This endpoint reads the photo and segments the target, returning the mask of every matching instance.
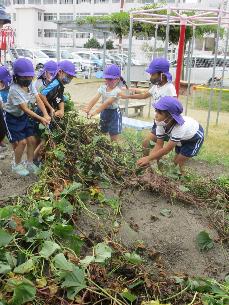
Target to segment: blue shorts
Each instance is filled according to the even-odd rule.
[[[201,125],[200,124],[199,129],[195,135],[190,139],[189,140],[181,141],[181,146],[176,146],[175,150],[176,154],[180,154],[187,157],[193,157],[197,155],[204,141],[204,131]]]
[[[7,134],[8,140],[9,138],[10,143],[14,143],[18,141],[22,140],[35,135],[34,122],[25,112],[22,116],[18,117],[11,115],[10,113],[4,112],[4,118],[6,126]]]
[[[115,109],[106,109],[100,113],[100,127],[102,132],[104,133],[108,133],[112,136],[120,134],[122,131],[122,116],[121,112],[119,108]]]
[[[6,134],[6,128],[4,119],[2,109],[0,109],[0,142],[3,140]]]

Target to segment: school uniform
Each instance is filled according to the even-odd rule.
[[[18,84],[13,83],[10,88],[7,102],[3,106],[4,111],[3,112],[5,124],[6,124],[7,136],[10,142],[13,143],[27,138],[35,134],[34,125],[34,121],[25,112],[20,109],[19,105],[25,103],[31,108],[35,107],[34,106],[36,101],[36,97],[38,94],[33,83],[28,87],[28,92],[24,91]]]
[[[65,98],[64,97],[64,87],[62,83],[56,78],[51,82],[44,88],[39,92],[46,97],[49,103],[53,109],[58,110],[59,103],[64,102]]]
[[[120,134],[122,131],[122,115],[119,106],[119,94],[121,90],[118,86],[113,89],[114,90],[108,91],[107,90],[107,85],[103,85],[98,89],[98,93],[101,94],[102,98],[102,103],[106,102],[109,98],[114,98],[115,100],[109,107],[101,112],[100,117],[100,127],[102,132],[105,133],[109,133],[111,136]]]
[[[204,141],[204,131],[201,125],[197,121],[190,117],[183,116],[184,122],[182,125],[176,123],[168,129],[162,126],[156,126],[156,135],[158,139],[164,139],[168,135],[170,140],[176,143],[175,152],[184,156],[188,157],[192,157],[197,155]]]
[[[149,92],[151,95],[153,100],[152,103],[152,107],[154,107],[154,104],[159,101],[162,97],[169,96],[176,97],[177,95],[175,87],[172,82],[168,82],[162,86],[154,85],[150,88]],[[156,135],[156,125],[154,121],[151,132]]]

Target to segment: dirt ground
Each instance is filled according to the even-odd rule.
[[[122,201],[122,216],[118,216],[116,220],[116,230],[113,230],[113,219],[106,215],[100,215],[98,219],[93,219],[83,214],[79,219],[78,225],[87,235],[94,234],[100,234],[102,229],[106,234],[111,233],[116,240],[121,242],[128,247],[135,249],[136,243],[143,241],[143,244],[154,253],[153,257],[146,256],[145,258],[149,266],[153,266],[156,260],[161,259],[171,274],[182,274],[212,276],[218,278],[222,278],[229,273],[229,251],[216,241],[218,237],[216,230],[212,229],[207,219],[207,211],[200,210],[196,207],[178,204],[172,204],[152,193],[137,191],[131,194],[127,194]],[[2,154],[3,158],[0,161],[0,204],[11,196],[15,196],[25,194],[29,187],[36,181],[36,177],[30,176],[24,178],[20,178],[11,173],[12,151],[9,145],[7,151]],[[74,85],[67,88],[79,108],[93,96],[98,88],[98,84],[88,84],[86,85]],[[224,173],[229,174],[229,170],[220,165],[210,166],[205,162],[193,160],[192,167],[199,173],[205,176],[211,175],[215,177]],[[207,252],[201,253],[198,249],[196,243],[197,234],[203,230],[207,231],[216,242],[214,248]],[[166,217],[161,215],[162,209],[167,209],[171,210],[171,217]],[[90,208],[97,213],[98,209],[103,210],[98,206],[93,206]]]

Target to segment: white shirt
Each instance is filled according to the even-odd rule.
[[[177,147],[181,145],[181,141],[185,141],[189,140],[196,134],[199,129],[199,124],[197,121],[190,117],[183,116],[184,121],[183,125],[176,124],[172,126],[169,130],[165,130],[165,127],[161,126],[157,126],[156,129],[156,134],[157,138],[162,139],[167,135],[169,136],[171,141],[173,141],[177,143]]]
[[[177,95],[175,87],[171,82],[167,82],[166,84],[162,86],[154,85],[150,88],[149,92],[152,96],[153,99],[152,106],[157,102],[163,97],[167,96],[176,97]]]
[[[98,90],[98,93],[100,93],[102,97],[102,103],[106,102],[107,99],[111,98],[115,98],[115,101],[106,109],[117,109],[119,106],[119,94],[121,91],[121,89],[117,86],[112,90],[111,91],[107,91],[107,87],[106,85],[102,85]]]

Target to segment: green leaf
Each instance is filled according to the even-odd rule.
[[[60,247],[57,243],[50,241],[45,241],[43,244],[43,246],[39,253],[41,256],[47,259],[52,255],[55,251],[60,249]]]
[[[78,190],[82,188],[82,184],[81,183],[73,182],[73,183],[66,187],[61,194],[64,196],[69,195],[70,195],[74,194],[76,190]]]
[[[0,208],[0,219],[9,219],[13,214],[13,207],[11,206],[5,206],[7,207]]]
[[[16,258],[14,257],[12,253],[8,252],[6,252],[5,255],[7,261],[11,268],[14,268],[16,266],[17,262]]]
[[[130,293],[126,288],[127,291],[122,292],[121,295],[121,296],[131,302],[131,303],[135,301],[137,298],[134,294]]]
[[[84,241],[80,239],[80,237],[76,235],[72,235],[70,238],[65,240],[64,245],[69,248],[71,249],[78,255],[80,254],[81,248],[84,243]]]
[[[64,281],[61,286],[63,288],[67,288],[67,296],[70,300],[74,300],[75,297],[78,292],[87,287],[85,280],[85,275],[83,270],[78,267],[73,265],[73,269],[72,272],[62,272],[60,276],[63,281],[64,279]]]
[[[34,261],[33,259],[29,259],[29,260],[22,264],[18,266],[14,269],[14,273],[16,273],[23,274],[28,273],[34,269],[35,268]]]
[[[34,287],[33,283],[26,279],[21,280],[11,279],[12,280],[8,280],[7,284],[13,288],[13,297],[9,304],[12,305],[21,305],[26,303],[35,299],[36,292],[36,288]]]
[[[43,218],[44,217],[48,216],[52,214],[53,208],[51,207],[42,207],[41,211],[40,209],[40,214]]]
[[[13,236],[9,234],[9,233],[2,229],[0,229],[0,247],[2,247],[8,245],[13,238]]]
[[[111,258],[112,250],[111,248],[104,243],[99,243],[94,247],[95,255],[95,262],[104,263],[107,259]]]
[[[54,203],[54,207],[60,211],[61,212],[67,214],[72,215],[74,207],[73,209],[73,207],[69,201],[65,198],[60,199],[62,200],[57,201]]]
[[[55,149],[53,152],[56,158],[60,161],[64,160],[65,156],[65,153],[62,151],[58,149]]]
[[[60,253],[56,255],[53,259],[54,263],[56,268],[66,271],[73,271],[73,264],[67,261],[63,253]]]
[[[130,263],[136,265],[140,264],[144,261],[142,259],[137,253],[133,252],[131,253],[126,253],[124,254],[124,258]]]
[[[93,256],[86,256],[84,259],[80,260],[80,264],[85,268],[89,266],[90,264],[91,263],[95,261],[95,257]]]
[[[213,240],[212,240],[209,235],[206,231],[202,231],[197,235],[196,242],[197,240],[197,244],[200,250],[203,251],[212,249],[214,245]]]
[[[164,216],[169,218],[170,217],[172,216],[172,211],[169,209],[162,209],[160,212],[160,214]]]
[[[0,274],[6,274],[11,271],[11,269],[10,265],[6,264],[0,263]]]
[[[59,237],[64,238],[68,238],[72,236],[74,230],[72,226],[71,225],[57,224],[56,224],[53,229],[54,234],[58,236]]]

